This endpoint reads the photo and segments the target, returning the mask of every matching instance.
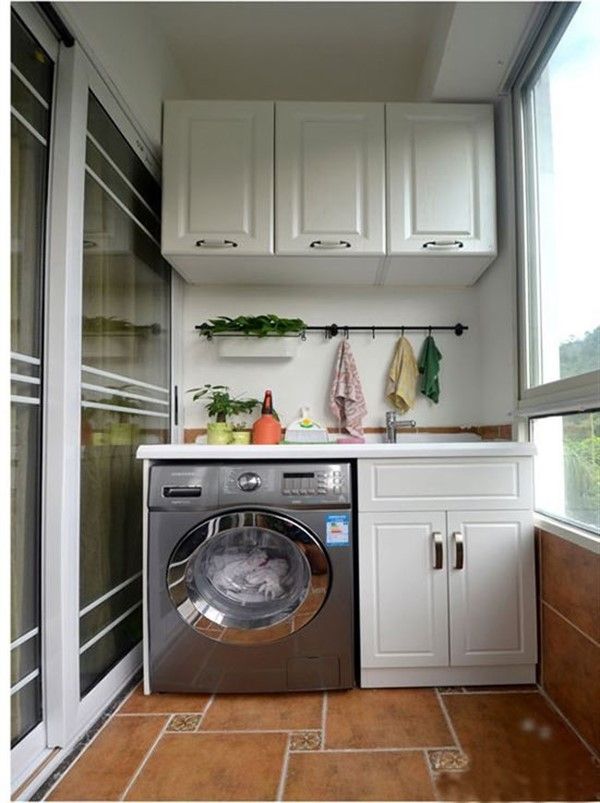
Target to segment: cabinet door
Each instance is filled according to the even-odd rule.
[[[168,254],[267,254],[272,252],[274,107],[272,102],[190,101],[170,101],[165,104],[163,147],[163,253]]]
[[[404,667],[447,666],[449,661],[448,648],[447,587],[445,517],[443,513],[416,513],[361,514],[359,520],[359,550],[361,663],[362,667]]]
[[[477,511],[461,512],[448,512],[450,631],[451,664],[455,666],[512,664],[530,664],[536,662],[536,632],[533,515],[523,511]]]
[[[495,168],[492,106],[479,104],[435,104],[387,103],[388,237],[388,253],[434,255],[496,254],[495,194]]]
[[[384,104],[360,103],[305,103],[283,102],[276,105],[276,249],[278,254],[351,255],[358,253],[384,254]]]

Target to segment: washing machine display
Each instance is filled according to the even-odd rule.
[[[242,510],[211,518],[187,534],[176,547],[169,562],[167,582],[170,596],[179,614],[188,625],[209,638],[231,644],[268,643],[284,638],[307,624],[316,616],[325,601],[330,581],[329,560],[318,539],[301,523],[281,514],[263,510]]]

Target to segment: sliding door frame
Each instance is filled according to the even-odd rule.
[[[80,655],[79,632],[80,608],[80,573],[81,385],[84,195],[88,97],[91,90],[149,171],[160,181],[160,166],[137,129],[123,99],[115,96],[80,46],[59,45],[31,4],[15,4],[14,9],[55,59],[55,80],[49,161],[44,300],[44,350],[41,533],[42,537],[41,573],[42,681],[44,720],[11,753],[13,789],[26,782],[22,795],[39,785],[138,670],[142,662],[142,644],[137,645],[80,700]],[[34,781],[26,780],[42,763],[46,762]],[[176,436],[175,420],[171,417],[171,435]],[[173,392],[174,375],[172,370],[169,386]]]
[[[45,670],[45,631],[46,627],[44,597],[45,580],[44,571],[45,520],[44,515],[44,486],[46,471],[45,436],[47,424],[46,407],[46,384],[47,346],[46,335],[43,328],[41,341],[40,367],[42,380],[41,391],[41,429],[40,458],[41,462],[40,503],[40,610],[40,666],[42,701],[42,720],[11,749],[11,772],[14,778],[24,778],[47,752],[47,708],[45,682],[47,674]],[[49,269],[49,213],[51,202],[52,156],[55,138],[54,129],[55,105],[58,81],[59,42],[30,3],[14,3],[12,8],[23,23],[54,63],[53,80],[52,120],[49,129],[47,191],[43,262],[42,266],[43,278],[41,295],[42,313],[45,328],[47,324],[47,285]]]

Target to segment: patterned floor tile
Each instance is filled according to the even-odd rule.
[[[317,750],[321,748],[322,740],[322,735],[320,731],[302,732],[292,734],[290,742],[290,751],[304,751]]]
[[[466,769],[468,765],[468,758],[465,754],[458,750],[438,750],[434,751],[428,751],[428,757],[430,766],[433,772],[448,771],[461,771]]]
[[[166,730],[170,732],[191,732],[196,730],[201,720],[201,715],[197,714],[178,714],[171,717]]]

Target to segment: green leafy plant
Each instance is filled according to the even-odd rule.
[[[226,316],[221,316],[202,323],[199,328],[200,335],[210,337],[221,334],[237,334],[258,337],[275,336],[298,335],[307,327],[306,323],[302,320],[297,318],[293,319],[283,318],[273,314],[264,314],[256,316],[240,316],[233,318]]]
[[[82,321],[83,336],[98,335],[120,335],[127,334],[131,335],[144,334],[157,334],[161,332],[160,324],[137,325],[125,319],[118,318],[114,316],[94,316],[96,317],[83,316]]]
[[[202,387],[189,389],[188,392],[194,393],[193,398],[193,402],[203,398],[207,400],[205,406],[210,417],[214,416],[217,422],[225,423],[228,417],[244,413],[249,413],[262,404],[258,399],[230,395],[228,386],[206,384]]]

